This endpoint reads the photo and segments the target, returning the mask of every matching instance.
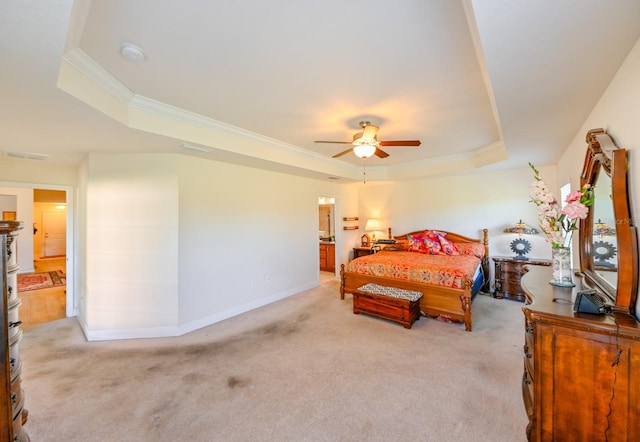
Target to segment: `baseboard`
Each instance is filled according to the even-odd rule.
[[[278,301],[318,286],[318,280],[311,283],[245,304],[228,309],[224,311],[176,326],[169,326],[149,328],[133,329],[95,330],[89,330],[84,322],[79,320],[80,325],[88,341],[99,341],[133,339],[172,337],[180,336],[202,328]]]

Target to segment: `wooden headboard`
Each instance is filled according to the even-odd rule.
[[[452,242],[468,243],[477,242],[488,245],[488,229],[483,229],[483,239],[473,238],[467,237],[460,234],[439,229],[421,229],[423,230],[414,231],[401,235],[392,237],[399,241],[408,241],[407,235],[419,235],[423,234],[427,230],[436,230],[440,232],[446,233],[446,238]],[[389,234],[391,239],[391,228],[389,228]]]
[[[471,238],[456,233],[438,229],[424,229],[392,237],[391,232],[391,228],[388,229],[390,239],[392,238],[403,244],[408,244],[408,235],[419,235],[425,232],[425,230],[435,230],[446,233],[446,239],[447,239],[453,242],[464,243],[480,243],[484,245],[485,253],[484,258],[486,269],[488,269],[489,246],[488,235],[488,229],[482,229],[483,234],[482,239]]]

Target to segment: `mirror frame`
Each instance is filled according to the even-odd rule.
[[[586,136],[587,150],[580,185],[597,183],[598,177],[602,170],[611,177],[613,208],[615,223],[618,254],[617,258],[618,272],[618,280],[615,288],[608,284],[603,277],[596,272],[593,256],[593,210],[589,210],[586,218],[580,221],[579,233],[580,255],[580,269],[588,285],[597,289],[611,299],[613,312],[627,313],[635,316],[635,308],[638,284],[638,247],[636,230],[632,223],[627,182],[627,151],[617,147],[611,137],[602,129],[589,130]]]

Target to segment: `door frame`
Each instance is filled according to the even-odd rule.
[[[77,316],[77,306],[75,300],[75,260],[75,238],[74,231],[75,227],[73,214],[75,213],[74,198],[74,186],[57,185],[34,183],[25,183],[0,181],[0,187],[13,188],[53,190],[65,191],[66,203],[66,284],[66,317]],[[29,231],[30,226],[26,226],[26,231]],[[33,204],[33,200],[29,203]]]
[[[338,258],[339,254],[339,244],[341,240],[341,233],[338,229],[339,212],[338,203],[339,199],[336,195],[324,193],[317,196],[316,201],[316,213],[319,213],[320,202],[320,198],[333,198],[334,202],[329,205],[333,205],[333,226],[330,226],[333,228],[334,244],[334,263],[335,261],[334,278],[339,274],[339,262]],[[315,267],[317,267],[318,271],[318,276],[320,273],[319,264]],[[316,233],[319,229],[319,225],[315,229]],[[317,215],[318,223],[319,224],[319,218]]]

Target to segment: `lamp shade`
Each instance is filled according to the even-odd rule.
[[[369,218],[366,223],[365,227],[365,231],[380,231],[381,229],[381,225],[379,220],[374,218]]]
[[[528,226],[520,219],[519,222],[512,226],[507,227],[502,231],[505,233],[528,234],[539,234],[539,231],[535,228]]]
[[[354,146],[353,150],[356,156],[360,157],[361,158],[367,158],[371,156],[375,153],[376,149],[376,145],[364,144],[359,144]]]
[[[601,221],[601,219],[597,219],[599,220],[594,224],[594,229],[593,233],[596,235],[601,236],[615,236],[616,233],[615,228],[606,223]]]

